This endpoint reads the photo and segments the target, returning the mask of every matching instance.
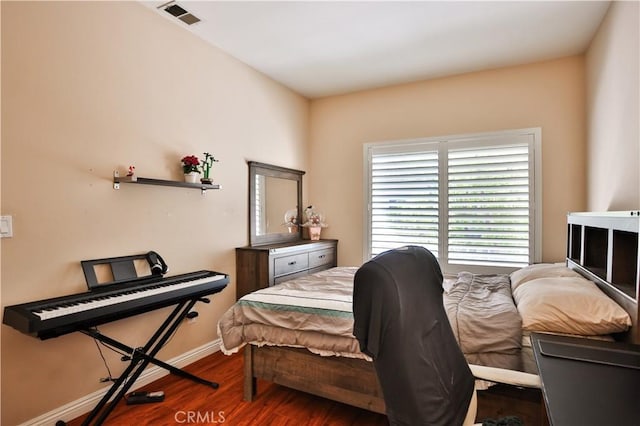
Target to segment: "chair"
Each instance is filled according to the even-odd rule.
[[[361,266],[355,274],[353,299],[354,331],[362,352],[372,357],[374,365],[382,390],[390,425],[453,425],[474,424],[477,405],[475,378],[524,386],[540,387],[537,375],[480,366],[469,366],[452,332],[442,300],[443,275],[435,256],[424,247],[408,246],[382,253]]]

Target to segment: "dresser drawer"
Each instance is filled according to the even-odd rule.
[[[277,277],[283,275],[290,274],[299,271],[308,269],[309,265],[309,258],[308,253],[304,253],[298,254],[276,258],[274,260],[274,276]]]
[[[251,292],[289,280],[334,267],[337,263],[337,240],[322,240],[318,241],[306,240],[301,240],[293,242],[269,244],[236,248],[236,295],[238,299]]]
[[[309,258],[308,262],[309,264],[309,268],[313,268],[329,264],[333,264],[335,261],[335,250],[332,248],[326,249],[309,252]]]

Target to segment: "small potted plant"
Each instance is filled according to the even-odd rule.
[[[324,216],[320,213],[315,210],[313,206],[308,206],[305,210],[305,216],[307,220],[302,226],[309,228],[309,235],[311,240],[319,240],[320,238],[321,229],[328,226],[324,221]]]
[[[204,159],[202,163],[202,167],[204,175],[204,177],[200,179],[203,184],[212,184],[212,179],[210,175],[211,170],[213,163],[218,161],[214,156],[206,152],[204,154]]]
[[[185,182],[192,183],[197,183],[200,170],[200,162],[197,156],[192,155],[188,155],[181,159],[183,171],[184,172]]]

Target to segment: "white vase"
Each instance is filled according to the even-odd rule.
[[[185,182],[190,183],[198,183],[199,173],[197,172],[192,172],[188,173],[185,173],[184,176]]]

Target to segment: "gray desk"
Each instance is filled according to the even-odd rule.
[[[532,333],[531,338],[535,358],[541,379],[543,395],[550,424],[554,426],[585,426],[590,425],[605,426],[640,425],[640,346],[537,333]]]

